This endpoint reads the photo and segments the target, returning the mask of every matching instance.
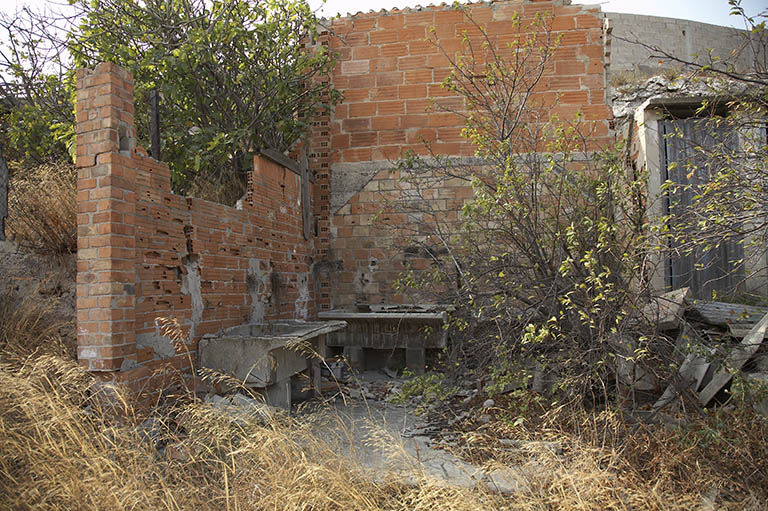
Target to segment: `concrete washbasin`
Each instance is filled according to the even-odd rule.
[[[328,335],[327,343],[328,347],[341,347],[348,362],[355,369],[361,371],[372,368],[366,362],[365,351],[372,352],[391,353],[395,350],[404,350],[405,366],[417,373],[423,372],[425,367],[426,350],[439,350],[446,347],[448,338],[444,325],[448,318],[445,306],[412,304],[399,304],[397,305],[369,305],[362,311],[333,310],[320,312],[317,316],[326,320],[342,320],[348,323],[348,327],[341,331],[336,331]]]
[[[263,390],[267,401],[274,406],[290,407],[290,383],[292,377],[310,368],[316,352],[323,353],[325,335],[344,328],[348,324],[344,321],[317,321],[313,322],[281,320],[272,322],[244,324],[229,328],[216,335],[205,335],[201,340],[199,346],[199,366],[231,376],[248,387]]]

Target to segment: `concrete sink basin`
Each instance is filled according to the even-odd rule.
[[[325,335],[346,327],[346,321],[319,321],[315,322],[293,321],[277,321],[273,322],[248,324],[229,328],[219,334],[204,336],[199,345],[199,366],[232,376],[247,386],[257,389],[263,389],[268,402],[274,406],[290,406],[290,381],[292,377],[309,368],[318,351],[322,354]]]

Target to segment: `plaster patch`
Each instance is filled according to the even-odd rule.
[[[260,323],[264,321],[265,317],[265,304],[268,287],[269,277],[269,263],[264,265],[267,271],[263,271],[261,267],[263,263],[258,259],[252,257],[249,261],[246,280],[248,291],[251,297],[251,308],[250,323]]]
[[[197,326],[202,322],[204,306],[202,295],[199,259],[196,255],[188,255],[181,260],[187,271],[182,276],[181,293],[190,296],[192,308],[191,326],[190,328],[189,339],[194,339]]]
[[[155,359],[164,359],[171,358],[177,354],[172,341],[168,338],[159,333],[159,326],[156,325],[156,332],[148,334],[138,334],[136,337],[136,344],[137,348],[152,348],[155,355]]]
[[[308,307],[310,299],[309,288],[309,273],[307,272],[297,274],[297,283],[298,297],[296,301],[296,311],[295,309],[296,319],[302,319],[306,320],[308,316]]]

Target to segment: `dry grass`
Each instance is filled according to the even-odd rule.
[[[21,365],[28,357],[44,354],[53,354],[68,358],[74,358],[73,347],[67,347],[57,335],[62,323],[51,319],[44,301],[37,299],[34,295],[21,298],[15,296],[11,289],[0,289],[0,363]]]
[[[504,403],[501,420],[468,435],[461,453],[464,458],[534,465],[536,476],[528,479],[529,491],[520,502],[538,502],[543,506],[530,509],[627,509],[672,510],[699,509],[707,498],[716,502],[716,509],[755,510],[768,509],[768,421],[743,404],[726,406],[703,415],[677,416],[682,426],[672,426],[672,417],[666,416],[667,424],[652,423],[611,410],[589,411],[574,403],[553,407],[545,403],[534,405],[527,401],[519,409],[514,402]],[[499,452],[497,438],[516,438],[533,442],[533,452],[512,455]],[[562,446],[562,453],[553,454],[551,445]]]
[[[328,510],[345,509],[447,509],[466,510],[494,508],[493,499],[463,490],[448,490],[428,485],[406,488],[396,482],[367,481],[349,460],[338,455],[337,446],[312,435],[312,425],[283,418],[262,426],[258,420],[240,416],[233,417],[193,399],[150,416],[145,424],[153,424],[154,433],[147,435],[118,391],[110,386],[100,386],[75,365],[46,354],[15,370],[0,369],[0,425],[5,440],[0,444],[0,496],[10,509],[83,509],[106,510],[139,509],[219,510],[232,509]],[[165,445],[165,455],[160,455],[154,446]]]
[[[493,454],[493,449],[477,449],[466,456],[491,468],[515,469],[524,489],[512,495],[500,495],[481,489],[447,488],[417,470],[370,474],[344,453],[354,452],[351,433],[340,419],[321,414],[299,420],[280,415],[265,424],[260,415],[232,414],[200,401],[192,393],[168,398],[164,404],[140,415],[117,387],[99,382],[72,362],[58,355],[35,310],[26,308],[2,323],[3,353],[0,363],[0,509],[100,510],[147,509],[170,510],[462,510],[681,510],[700,509],[705,495],[716,496],[717,509],[765,509],[768,454],[768,426],[743,409],[727,410],[692,423],[685,430],[633,425],[621,415],[610,412],[591,413],[576,405],[555,407],[526,401],[526,419],[522,425],[502,416],[480,432],[490,439],[497,437],[556,441],[564,446],[562,454],[539,448],[514,461]],[[389,457],[402,459],[403,451],[388,434],[372,434]],[[501,413],[513,414],[517,403],[507,402]]]
[[[9,189],[9,214],[6,227],[8,236],[15,236],[15,240],[22,246],[34,249],[49,254],[62,254],[75,253],[77,246],[77,173],[75,168],[68,164],[45,164],[29,169],[17,169],[12,174]]]
[[[17,367],[0,366],[0,425],[4,440],[0,445],[0,497],[9,509],[57,509],[336,510],[476,510],[499,509],[530,510],[686,510],[699,508],[705,494],[717,495],[718,509],[764,509],[764,496],[743,491],[746,484],[761,484],[744,472],[755,470],[755,457],[764,455],[752,428],[733,433],[749,439],[726,456],[733,461],[750,449],[759,449],[738,467],[721,466],[695,445],[686,445],[682,436],[634,429],[635,441],[627,445],[623,420],[614,414],[582,415],[555,410],[543,417],[535,436],[559,440],[567,446],[563,456],[542,449],[520,465],[525,490],[507,497],[478,490],[444,488],[414,472],[407,478],[384,473],[370,479],[351,459],[340,455],[340,444],[347,436],[340,421],[336,434],[317,436],[315,421],[298,421],[282,416],[264,425],[255,417],[233,416],[190,397],[154,410],[149,416],[137,416],[117,388],[97,383],[73,363],[50,355],[40,355]],[[721,445],[709,454],[725,456]],[[741,488],[730,486],[740,479]],[[735,471],[723,479],[726,470]]]

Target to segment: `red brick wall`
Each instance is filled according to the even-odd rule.
[[[341,60],[333,75],[333,85],[344,93],[344,102],[335,108],[331,122],[331,174],[338,173],[343,166],[348,173],[358,165],[363,173],[368,162],[385,162],[397,159],[407,150],[426,155],[427,150],[422,141],[429,141],[435,154],[467,157],[474,155],[475,148],[461,137],[462,117],[441,110],[441,106],[462,110],[464,100],[442,87],[441,83],[451,70],[450,62],[437,46],[424,40],[434,35],[442,47],[455,55],[461,52],[463,34],[468,33],[475,47],[479,47],[478,32],[463,12],[444,5],[358,15],[333,21],[331,46],[340,54]],[[610,110],[606,103],[604,74],[602,16],[598,7],[564,5],[563,1],[516,0],[472,5],[468,7],[473,19],[482,25],[496,47],[503,48],[513,37],[512,18],[518,12],[523,25],[529,24],[537,12],[548,13],[553,35],[563,37],[531,101],[544,106],[547,114],[556,114],[563,120],[574,120],[582,112],[591,147],[597,148],[613,140],[609,128]],[[396,176],[373,172],[357,193],[331,211],[330,259],[337,261],[342,268],[332,281],[332,306],[350,308],[356,303],[390,303],[404,300],[392,291],[391,282],[407,263],[426,265],[391,249],[392,239],[386,236],[386,226],[372,224],[372,217],[381,210],[386,196],[397,196]],[[434,195],[438,208],[447,215],[460,209],[462,202],[471,196],[471,189],[459,183],[449,183]],[[402,215],[390,215],[389,223],[410,222]]]
[[[299,176],[263,158],[257,159],[251,181],[253,201],[240,210],[171,194],[168,168],[133,148],[132,78],[109,63],[78,74],[79,256],[78,295],[79,355],[82,362],[95,371],[134,370],[129,377],[138,378],[167,363],[185,369],[188,357],[168,352],[155,323],[157,317],[177,317],[190,333],[192,352],[200,335],[253,319],[312,317],[317,309],[403,301],[390,286],[408,263],[424,268],[427,260],[395,251],[388,227],[412,221],[402,214],[378,214],[386,198],[397,199],[403,185],[385,169],[407,149],[424,155],[424,139],[438,155],[473,156],[475,148],[461,138],[462,117],[439,110],[441,106],[461,109],[464,103],[439,85],[450,71],[450,64],[437,47],[425,40],[432,29],[442,47],[459,52],[464,32],[477,36],[463,12],[444,6],[357,15],[337,20],[316,42],[338,51],[342,60],[329,79],[346,97],[331,113],[313,118],[307,150],[309,165],[316,178],[312,188],[312,241],[303,240]],[[507,43],[514,13],[520,13],[525,24],[537,11],[549,12],[555,35],[563,35],[560,45],[535,94],[537,100],[566,121],[583,112],[593,148],[612,141],[605,97],[601,15],[597,7],[563,5],[563,1],[516,0],[468,6],[473,18],[482,24],[497,46]],[[451,221],[472,191],[464,184],[451,181],[432,193],[430,200],[441,217]],[[352,193],[333,203],[342,166],[349,177],[359,168],[362,178]]]
[[[155,322],[157,317],[177,318],[185,330],[192,359],[200,336],[249,321],[313,318],[315,311],[310,269],[314,252],[314,240],[304,240],[300,176],[263,157],[255,157],[247,198],[241,210],[195,198],[184,197],[171,193],[169,167],[146,156],[133,142],[132,76],[113,64],[101,64],[93,70],[78,70],[77,132],[78,170],[78,356],[82,364],[94,371],[121,371],[121,377],[135,382],[150,377],[154,371],[168,366],[188,371],[190,358],[186,350],[176,351]]]

